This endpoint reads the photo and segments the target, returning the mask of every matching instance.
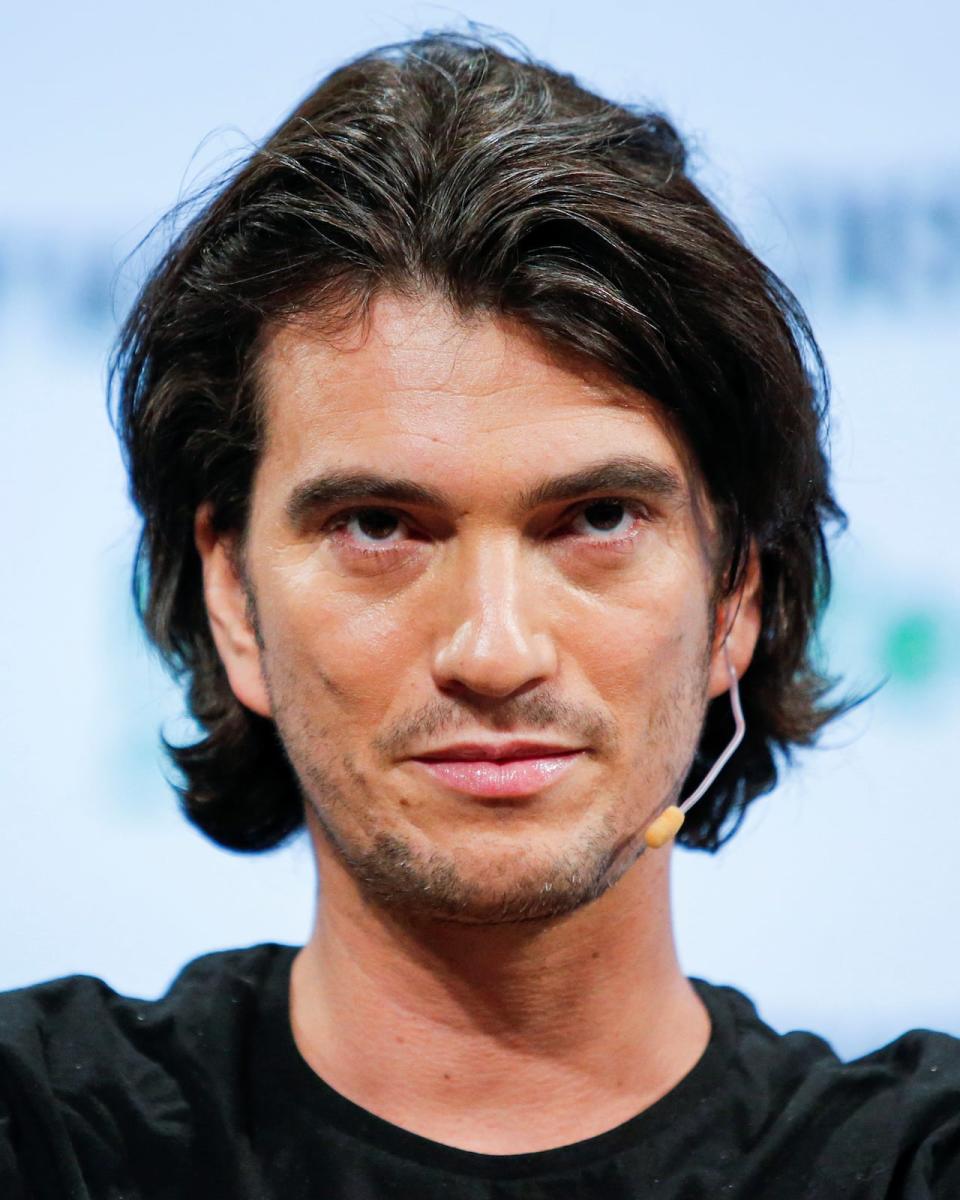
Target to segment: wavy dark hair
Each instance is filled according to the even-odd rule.
[[[179,770],[183,810],[191,821],[225,848],[260,851],[280,843],[304,821],[300,788],[272,722],[245,709],[232,693],[209,631],[193,529],[196,508],[209,501],[217,529],[243,534],[262,432],[255,370],[264,329],[298,313],[361,313],[375,293],[432,290],[465,315],[482,312],[513,317],[562,355],[574,354],[656,399],[693,454],[718,517],[725,548],[716,594],[730,594],[742,580],[748,546],[758,547],[762,578],[762,631],[741,691],[748,728],[744,744],[685,823],[679,842],[713,851],[735,831],[750,801],[774,787],[779,764],[841,710],[814,654],[816,623],[831,584],[825,529],[844,518],[830,491],[825,445],[827,375],[806,318],[790,291],[756,257],[691,178],[683,141],[663,115],[611,103],[544,65],[474,38],[438,33],[366,54],[327,77],[205,202],[153,270],[122,329],[111,366],[111,392],[134,500],[143,518],[133,589],[147,634],[187,690],[189,708],[205,735],[193,744],[166,747]],[[689,781],[698,779],[731,735],[729,705],[723,697],[710,705]]]

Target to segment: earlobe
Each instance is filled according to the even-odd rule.
[[[249,608],[248,592],[237,566],[232,537],[215,531],[209,504],[197,509],[194,526],[195,544],[202,563],[204,598],[212,635],[227,674],[231,689],[238,700],[248,708],[262,716],[270,717],[272,712],[262,668],[261,653]]]
[[[732,666],[741,680],[752,660],[761,627],[761,576],[759,554],[755,542],[751,545],[742,583],[734,593],[718,605],[714,633],[708,696],[712,699],[729,689],[729,676],[724,650],[724,641]]]

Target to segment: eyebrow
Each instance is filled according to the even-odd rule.
[[[568,474],[543,480],[521,493],[518,504],[520,511],[528,511],[545,504],[575,499],[591,492],[619,491],[638,493],[665,501],[678,501],[686,489],[681,476],[673,469],[642,457],[617,457],[594,465],[590,465]]]
[[[519,513],[530,511],[542,505],[570,500],[592,493],[621,491],[640,494],[668,502],[678,502],[685,493],[684,481],[675,470],[642,457],[618,457],[584,467],[567,474],[542,479],[520,493],[516,507]],[[302,526],[313,513],[330,506],[363,500],[379,500],[438,509],[453,507],[449,498],[441,492],[410,479],[369,472],[335,471],[303,481],[293,489],[285,505],[286,516],[295,527]]]
[[[305,481],[294,488],[285,505],[286,516],[294,526],[300,526],[315,512],[332,505],[367,499],[374,499],[435,508],[447,507],[447,502],[442,493],[411,480],[368,472],[353,472],[335,471]]]

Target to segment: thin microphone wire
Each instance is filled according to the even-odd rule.
[[[698,787],[683,803],[678,806],[681,813],[686,814],[693,805],[703,796],[742,741],[746,727],[739,693],[738,678],[729,656],[726,641],[724,641],[723,649],[730,682],[729,690],[735,725],[735,734]]]

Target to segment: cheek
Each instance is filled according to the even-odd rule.
[[[703,718],[707,683],[707,616],[698,593],[675,596],[673,602],[624,610],[619,619],[607,624],[608,636],[583,667],[603,706],[613,715],[620,732],[618,762],[614,769],[631,795],[635,795],[645,811],[668,795],[687,770],[698,741]]]
[[[583,616],[570,627],[571,652],[590,682],[600,690],[606,702],[629,709],[644,705],[658,695],[674,690],[678,682],[699,675],[705,663],[708,643],[708,620],[701,596],[693,589],[654,593],[652,589],[646,594],[604,609],[597,608],[587,620]]]
[[[320,689],[327,700],[334,703],[341,716],[359,715],[365,720],[389,706],[393,694],[409,674],[410,665],[422,654],[422,638],[416,609],[400,611],[396,605],[357,597],[312,579],[288,580],[272,590],[271,618],[264,636],[273,658],[283,664],[284,674],[293,680],[301,696],[309,702]],[[323,687],[311,689],[307,681],[313,679]]]

